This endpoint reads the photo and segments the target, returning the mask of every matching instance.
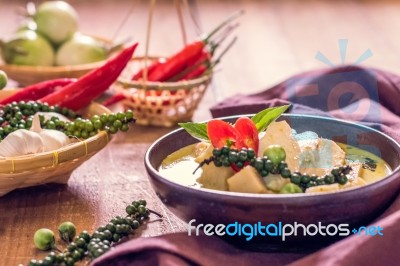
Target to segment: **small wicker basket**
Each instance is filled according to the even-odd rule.
[[[11,191],[16,189],[21,188],[39,185],[47,183],[67,183],[71,173],[75,169],[92,156],[106,146],[110,139],[110,135],[103,130],[94,136],[83,141],[77,141],[54,151],[14,157],[6,157],[0,158],[0,197]],[[99,104],[93,102],[90,106],[80,112],[84,116],[91,116],[97,114],[110,113],[110,110]],[[16,90],[5,90],[0,92],[0,98],[5,97]]]
[[[211,74],[202,76],[193,80],[170,82],[131,81],[130,77],[143,65],[144,57],[133,58],[116,83],[114,88],[117,93],[123,93],[126,99],[122,103],[125,109],[130,109],[134,111],[136,119],[136,123],[144,125],[152,125],[170,127],[175,125],[179,122],[185,122],[190,121],[212,78]],[[158,57],[148,57],[148,60],[153,60]]]
[[[157,0],[151,0],[149,6],[149,13],[147,27],[144,56],[133,58],[121,75],[114,88],[117,93],[121,93],[126,97],[122,102],[125,109],[130,109],[134,111],[137,124],[171,127],[175,125],[179,122],[185,122],[190,121],[212,78],[212,73],[208,73],[196,79],[172,82],[153,82],[147,80],[147,69],[153,61],[161,57],[149,56],[149,49],[153,15]],[[184,45],[187,45],[187,39],[183,13],[186,1],[177,0],[175,3]],[[131,78],[140,69],[144,69],[143,75],[144,79],[139,81],[132,81]]]

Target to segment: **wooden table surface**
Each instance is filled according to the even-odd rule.
[[[241,27],[236,31],[240,39],[223,60],[215,77],[213,87],[209,89],[194,116],[193,120],[202,120],[210,117],[208,110],[217,101],[237,93],[256,92],[298,72],[326,66],[314,58],[319,50],[335,64],[340,64],[341,60],[337,43],[338,39],[348,39],[346,63],[354,62],[365,50],[370,49],[374,55],[362,64],[394,71],[400,70],[400,33],[400,2],[394,1],[243,1],[198,1],[203,29],[209,29],[231,13],[242,8],[247,12],[240,20]],[[147,179],[143,163],[143,157],[146,150],[154,140],[172,129],[136,126],[126,134],[118,134],[108,146],[74,171],[67,185],[46,185],[14,191],[0,198],[0,265],[15,265],[28,262],[30,258],[42,258],[45,253],[36,250],[33,245],[33,235],[36,229],[46,227],[56,230],[58,223],[68,220],[76,224],[78,231],[85,230],[91,231],[114,216],[124,214],[125,206],[134,199],[145,198],[151,207],[165,216],[162,221],[151,223],[141,232],[141,236],[153,236],[186,230],[185,224],[167,210],[156,197]],[[148,1],[137,1],[75,0],[70,2],[74,4],[80,16],[80,31],[112,38],[122,18],[134,3],[134,11],[115,39],[120,40],[130,37],[141,42],[138,54],[143,53],[146,27]],[[183,45],[173,1],[158,1],[154,17],[150,48],[151,53],[164,54],[172,53]],[[0,0],[0,37],[11,35],[17,24],[16,6],[23,6],[26,1],[14,1]],[[188,22],[188,37],[194,38],[195,32]]]

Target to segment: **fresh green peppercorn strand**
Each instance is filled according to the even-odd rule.
[[[233,151],[230,151],[228,157],[228,158],[230,162],[231,163],[235,163],[237,162],[239,158],[237,153]]]
[[[230,149],[229,148],[225,146],[225,147],[222,148],[221,152],[223,155],[227,155],[229,153]]]
[[[310,176],[306,174],[303,174],[301,177],[301,183],[302,183],[306,184],[310,182]]]
[[[284,178],[289,178],[291,177],[291,173],[290,169],[286,167],[287,168],[283,168],[281,171],[281,176]]]
[[[343,185],[347,183],[348,179],[346,175],[342,174],[338,177],[337,178],[337,182],[341,185]]]
[[[222,161],[218,158],[217,157],[214,161],[214,165],[217,167],[222,167]]]
[[[129,130],[129,126],[125,123],[124,123],[121,128],[120,130],[123,132],[127,132]]]
[[[248,157],[247,152],[247,150],[243,149],[238,153],[238,159],[243,162],[247,161]]]
[[[299,185],[301,182],[301,175],[297,174],[299,173],[295,173],[291,175],[291,182],[297,185]]]
[[[15,116],[19,119],[19,113],[26,116],[32,115],[39,111],[46,112],[54,112],[62,114],[69,118],[75,118],[76,116],[75,112],[71,110],[65,108],[61,109],[58,105],[53,106],[49,106],[45,103],[30,101],[26,103],[22,101],[18,103],[17,102],[10,104],[4,106],[3,109],[2,117],[4,117],[8,115]]]
[[[324,177],[324,179],[326,184],[333,184],[335,181],[335,177],[331,174],[327,175]]]
[[[263,158],[264,164],[264,169],[270,172],[273,171],[274,167],[274,165],[272,161],[267,158]]]
[[[213,149],[213,153],[212,151],[214,157],[218,157],[221,156],[222,152],[221,153],[221,149]]]

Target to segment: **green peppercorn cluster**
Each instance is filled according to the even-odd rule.
[[[232,167],[240,169],[247,165],[250,165],[254,167],[262,177],[266,177],[270,173],[275,174],[279,174],[284,178],[288,178],[293,183],[299,186],[304,191],[308,188],[321,185],[337,183],[343,185],[348,182],[347,174],[352,170],[350,166],[343,166],[332,169],[330,174],[320,177],[314,175],[302,174],[298,172],[291,173],[287,163],[283,161],[275,165],[267,156],[261,157],[256,157],[254,149],[248,148],[243,148],[240,150],[224,147],[220,149],[217,148],[213,150],[213,156],[210,158],[203,161],[200,166],[213,162],[215,166],[220,167]]]
[[[61,120],[55,116],[50,119],[45,121],[45,116],[39,115],[41,127],[45,129],[54,129],[62,132],[69,136],[86,139],[95,135],[101,130],[105,130],[109,133],[114,134],[120,130],[124,132],[129,130],[129,124],[136,121],[133,116],[133,112],[129,110],[124,113],[120,112],[113,114],[94,115],[89,119],[84,119],[80,117],[73,111],[67,108],[62,108],[56,105],[51,107],[47,103],[43,103],[32,101],[27,102],[22,101],[18,102],[14,102],[10,104],[4,105],[0,111],[0,141],[6,137],[9,134],[19,129],[30,129],[32,125],[33,117],[37,112],[53,112],[61,114],[70,119],[76,119],[71,122],[66,122]]]
[[[239,151],[239,150],[235,149],[231,149],[227,147],[225,147],[221,149],[214,149],[213,152],[213,160],[214,164],[218,167],[225,166],[227,167],[232,165],[233,164],[237,166],[238,168],[242,168],[244,167],[247,162],[247,165],[249,161],[254,161],[255,155],[256,157],[254,150],[250,149],[243,149]]]
[[[0,110],[0,140],[5,138],[9,134],[14,131],[18,129],[29,129],[32,125],[33,115],[38,112],[52,112],[59,113],[71,119],[75,119],[78,115],[73,111],[66,108],[62,108],[58,106],[50,106],[46,103],[43,103],[32,101],[27,102],[23,101],[18,102],[14,102],[3,106]]]
[[[66,135],[85,139],[92,136],[96,135],[98,131],[105,130],[109,133],[114,134],[120,130],[124,132],[129,131],[129,124],[135,122],[132,111],[130,109],[124,113],[121,112],[109,114],[102,114],[101,116],[95,115],[88,119],[78,118],[72,122],[63,122],[54,117],[56,121],[57,125],[51,129],[56,129],[61,131],[65,133]],[[44,124],[44,128],[50,129],[47,124]],[[51,122],[49,120],[47,123]]]
[[[291,183],[298,185],[304,190],[311,187],[323,185],[328,185],[336,183],[343,185],[347,183],[348,179],[347,174],[349,174],[352,169],[350,166],[341,166],[331,170],[331,173],[321,177],[314,175],[302,174],[298,172],[295,172],[286,178],[290,178]]]
[[[146,206],[146,200],[139,200],[134,202],[126,207],[127,216],[125,217],[118,216],[110,220],[110,222],[104,226],[100,226],[91,236],[87,231],[82,231],[79,235],[75,237],[74,241],[70,243],[64,251],[59,253],[51,252],[42,260],[38,260],[32,259],[27,266],[45,266],[49,265],[70,266],[81,260],[87,256],[92,260],[100,256],[108,251],[117,243],[121,241],[136,230],[142,224],[147,220],[151,212]]]

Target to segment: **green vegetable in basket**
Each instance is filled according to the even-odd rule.
[[[52,47],[48,41],[34,31],[29,30],[25,30],[16,34],[16,35],[9,40],[1,43],[2,52],[1,53],[4,60],[7,64],[25,65],[40,66],[49,66],[53,65],[55,58],[55,54]]]
[[[54,44],[57,45],[65,41],[71,37],[77,31],[78,27],[78,17],[77,13],[73,7],[69,4],[63,1],[49,1],[43,3],[39,5],[36,12],[33,16],[33,18],[37,25],[37,31],[44,36]]]
[[[107,52],[103,43],[99,41],[92,37],[78,33],[70,39],[61,45],[57,52],[56,59],[56,65],[75,65],[86,64],[104,60],[108,59],[107,58]]]
[[[2,89],[7,85],[8,79],[8,78],[5,72],[1,70],[0,71],[0,89]]]

